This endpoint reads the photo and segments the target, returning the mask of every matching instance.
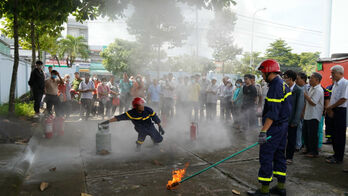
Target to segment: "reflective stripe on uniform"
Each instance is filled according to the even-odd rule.
[[[135,141],[139,144],[143,144],[145,142],[143,141],[136,140],[138,141]]]
[[[258,177],[258,180],[261,181],[271,182],[272,181],[272,177],[268,178]]]
[[[331,138],[331,135],[327,135],[324,137],[328,138]]]
[[[130,119],[135,120],[145,120],[155,115],[157,113],[154,112],[146,117],[142,118],[144,117],[136,117],[138,118],[132,117],[127,111],[126,114]]]
[[[292,95],[292,92],[290,92],[286,94],[283,98],[279,99],[275,99],[266,97],[265,99],[270,102],[280,103],[284,101],[285,101],[285,100],[288,96]]]
[[[277,171],[273,171],[274,176],[275,175],[286,176],[286,173]]]

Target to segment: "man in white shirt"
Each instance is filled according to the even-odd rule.
[[[326,161],[329,163],[342,163],[344,155],[346,138],[346,122],[347,108],[348,102],[347,104],[348,94],[348,81],[344,77],[344,68],[340,65],[336,65],[331,68],[331,74],[334,81],[334,86],[333,84],[332,92],[329,105],[326,109],[328,116],[333,119],[332,126],[333,124],[332,131],[332,144],[334,152],[334,155],[327,158]]]
[[[320,73],[314,72],[311,76],[309,82],[310,86],[311,86],[308,93],[305,92],[304,95],[306,103],[304,115],[303,134],[304,144],[306,148],[305,152],[306,156],[312,158],[318,156],[318,133],[319,123],[321,119],[323,113],[324,107],[324,92],[320,84],[322,77]]]
[[[217,82],[216,78],[214,78],[211,80],[211,84],[208,87],[206,92],[207,94],[207,101],[206,106],[207,119],[210,120],[214,120],[216,116],[216,112],[217,98],[217,93],[219,86],[215,83]]]
[[[90,80],[90,75],[88,74],[85,75],[85,80],[80,83],[79,88],[79,92],[81,93],[81,97],[80,114],[80,119],[81,121],[83,117],[86,110],[86,113],[85,120],[88,120],[89,116],[91,112],[93,95],[92,93],[95,89],[94,81]]]
[[[174,105],[175,89],[175,85],[173,79],[173,74],[169,72],[168,77],[165,81],[165,82],[161,87],[161,88],[163,95],[163,109],[164,121],[165,121],[170,118],[173,117]]]

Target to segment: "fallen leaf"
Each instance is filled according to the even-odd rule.
[[[162,166],[163,164],[156,160],[154,160],[153,163],[154,164],[158,166]]]
[[[85,193],[81,193],[81,196],[92,196],[92,195]]]
[[[46,182],[42,182],[40,185],[40,190],[43,191],[47,188],[49,184]]]
[[[9,123],[10,121],[8,119],[4,119],[3,122]]]
[[[240,192],[236,190],[233,189],[232,192],[233,194],[240,195]]]
[[[102,150],[98,152],[98,154],[103,155],[111,154],[110,153],[110,152],[106,150]]]
[[[131,186],[131,189],[135,189],[140,188],[140,185],[135,185]]]
[[[50,172],[52,172],[56,171],[56,167],[49,169]]]

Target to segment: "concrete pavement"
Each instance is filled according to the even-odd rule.
[[[40,144],[36,150],[34,160],[26,175],[23,185],[19,189],[19,195],[34,195],[77,196],[83,193],[88,193],[94,196],[101,195],[233,195],[232,190],[240,191],[244,196],[247,190],[258,187],[257,172],[259,167],[258,158],[258,146],[239,155],[224,163],[182,184],[175,190],[166,191],[166,183],[171,177],[171,173],[173,169],[183,168],[186,162],[190,163],[185,177],[206,167],[210,164],[220,160],[256,142],[257,131],[240,132],[224,126],[219,123],[200,122],[198,140],[193,143],[189,140],[189,122],[181,121],[170,124],[166,129],[165,138],[159,149],[153,147],[150,138],[147,139],[140,153],[134,151],[137,135],[130,122],[113,123],[110,127],[112,134],[112,154],[102,156],[95,153],[95,135],[97,131],[96,121],[66,121],[65,135],[48,140],[39,136]],[[295,163],[288,168],[288,181],[287,185],[288,195],[341,195],[348,190],[348,175],[342,172],[343,167],[348,167],[348,159],[342,165],[330,165],[326,164],[323,157],[332,153],[331,146],[324,146],[321,158],[309,159],[297,153],[294,157]],[[49,182],[49,187],[41,193],[39,186],[41,182]],[[55,171],[49,170],[56,167]]]

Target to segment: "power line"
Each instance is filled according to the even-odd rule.
[[[267,20],[256,18],[255,17],[255,22],[264,23],[269,23],[269,24],[281,26],[292,29],[296,29],[304,31],[312,32],[315,33],[322,34],[323,32],[318,30],[310,29],[302,27],[288,25],[275,22]],[[236,14],[236,15],[242,17],[246,20],[251,20],[251,21],[253,20],[252,17],[237,13]]]

